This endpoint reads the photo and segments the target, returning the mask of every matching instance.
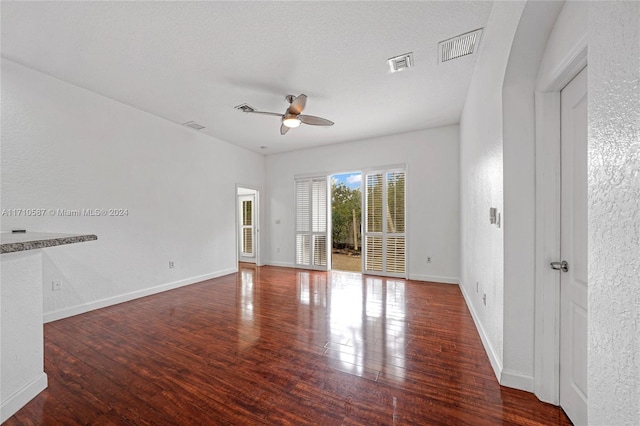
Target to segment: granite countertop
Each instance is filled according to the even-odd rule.
[[[56,246],[97,240],[97,236],[92,234],[80,235],[82,234],[65,234],[55,233],[33,232],[18,233],[2,232],[0,235],[0,254],[8,253],[52,247]]]

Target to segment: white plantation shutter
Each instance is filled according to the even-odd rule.
[[[402,274],[406,273],[405,262],[405,171],[396,171],[386,173],[386,210],[387,214],[386,221],[387,225],[386,262],[387,273]]]
[[[327,254],[328,246],[327,229],[328,211],[327,198],[328,186],[326,177],[305,179],[297,179],[295,183],[296,223],[296,266],[301,268],[327,270]]]
[[[323,235],[313,235],[314,242],[313,251],[313,266],[327,266],[327,237]]]
[[[253,255],[253,199],[242,201],[242,221],[243,229],[242,248],[243,254],[248,255]]]
[[[383,196],[383,173],[376,173],[374,174],[368,174],[365,181],[366,187],[366,218],[365,222],[366,226],[365,233],[365,271],[383,272],[383,240],[382,236]]]
[[[391,172],[386,174],[387,182],[387,198],[386,202],[388,215],[387,216],[387,233],[405,233],[405,172]]]
[[[311,205],[310,192],[311,181],[296,181],[296,231],[301,232],[310,232],[310,217]]]
[[[243,228],[242,248],[243,254],[244,255],[248,256],[252,256],[253,254],[253,236],[252,229],[250,228]]]
[[[312,212],[311,210],[313,232],[326,232],[327,224],[327,186],[326,179],[321,180],[313,180],[312,183]]]
[[[296,264],[303,266],[309,266],[311,257],[311,236],[307,234],[297,234],[296,237]]]
[[[382,232],[383,198],[383,174],[379,173],[377,174],[367,175],[366,181],[367,189],[366,188],[367,196],[367,230],[370,232]]]
[[[255,257],[254,247],[255,233],[256,229],[255,224],[255,213],[254,209],[255,197],[254,195],[244,195],[239,196],[241,221],[240,250],[241,261],[248,261]]]
[[[387,237],[386,264],[387,268],[387,272],[394,273],[405,273],[405,240],[404,236],[400,237]]]
[[[364,247],[365,265],[365,272],[393,276],[406,276],[406,217],[405,198],[406,194],[405,171],[401,170],[372,172],[366,175],[365,184],[365,242]]]
[[[365,236],[365,270],[370,271],[383,272],[383,251],[382,236],[372,236],[368,235],[370,236]]]

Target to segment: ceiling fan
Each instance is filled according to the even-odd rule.
[[[314,116],[301,114],[304,109],[306,104],[307,96],[301,93],[299,96],[287,95],[285,98],[290,105],[287,109],[284,114],[276,113],[272,112],[258,111],[246,104],[239,105],[235,108],[247,113],[251,113],[276,116],[281,117],[281,124],[280,131],[281,135],[284,135],[292,128],[298,127],[302,123],[309,125],[322,126],[331,126],[335,123],[323,118]]]

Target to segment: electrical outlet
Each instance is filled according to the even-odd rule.
[[[486,307],[487,301],[487,297],[485,292],[483,295],[483,302]]]
[[[62,288],[62,284],[60,280],[53,280],[52,283],[52,291],[60,291]]]
[[[479,283],[477,280],[476,285],[476,291],[478,294],[479,290]]]
[[[432,257],[430,256],[428,256],[426,262],[428,263],[432,263]]]
[[[169,269],[171,269],[175,268],[175,266],[174,261],[169,261]]]

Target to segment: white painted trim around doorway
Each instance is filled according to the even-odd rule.
[[[255,237],[256,240],[254,245],[255,255],[255,262],[256,266],[264,266],[264,262],[262,260],[262,240],[261,236],[262,220],[262,205],[261,194],[262,190],[259,186],[240,184],[242,183],[236,183],[234,190],[235,190],[234,196],[235,204],[235,223],[236,245],[235,249],[236,265],[240,259],[239,252],[239,247],[240,243],[238,230],[240,225],[239,216],[238,190],[241,188],[250,189],[248,190],[256,191],[255,196]]]
[[[535,195],[535,251],[534,370],[534,392],[540,400],[559,405],[559,363],[560,343],[559,339],[560,313],[560,276],[548,266],[550,262],[558,260],[560,255],[560,92],[587,64],[588,43],[586,35],[579,39],[561,62],[550,72],[540,78],[535,94],[535,118],[536,122],[535,151],[536,160]]]

